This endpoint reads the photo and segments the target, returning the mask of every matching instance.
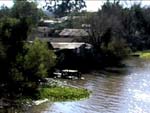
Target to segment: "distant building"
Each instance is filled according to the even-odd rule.
[[[37,37],[42,37],[40,38],[44,37],[42,38],[46,37],[49,37],[50,35],[50,28],[46,26],[41,26],[43,27],[38,27],[37,30]]]
[[[88,50],[92,49],[92,45],[87,43],[81,42],[51,42],[52,48],[56,51],[65,50],[69,50],[73,51],[78,54],[82,54],[83,50]]]
[[[42,41],[51,42],[58,42],[56,43],[63,42],[74,42],[74,39],[72,38],[67,38],[55,37],[51,37],[47,38],[48,37],[44,38],[38,38]]]
[[[58,20],[41,20],[39,24],[39,26],[48,26],[46,27],[50,26],[49,27],[53,26],[53,25],[58,23],[62,23],[62,21]]]
[[[62,37],[87,37],[88,36],[88,32],[87,32],[83,29],[65,29],[63,30],[58,34]]]
[[[87,63],[86,59],[90,58],[89,55],[92,55],[93,49],[92,45],[87,43],[81,42],[64,42],[66,43],[62,42],[51,42],[51,46],[54,50],[56,55],[57,55],[58,64],[58,68],[67,69],[78,69],[81,65],[82,67],[82,63],[85,64],[82,62],[86,61]]]

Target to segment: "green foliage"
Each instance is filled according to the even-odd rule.
[[[130,52],[131,51],[124,39],[120,38],[113,38],[112,40],[108,45],[108,46],[107,50],[114,56],[118,58],[118,60],[121,59],[126,58]]]
[[[121,13],[122,7],[117,3],[109,3],[109,2],[105,4],[101,7],[103,8],[96,13],[92,15],[94,16],[90,16],[87,24],[89,24],[91,25],[89,31],[89,37],[88,42],[92,44],[96,49],[102,49],[100,48],[103,43],[106,47],[110,41],[111,41],[112,37],[122,37],[122,31],[123,27],[121,21]]]
[[[36,82],[38,82],[38,79],[40,79],[48,76],[48,70],[49,72],[54,65],[55,67],[55,61],[56,57],[53,51],[48,49],[47,43],[45,42],[41,42],[40,40],[36,39],[35,40],[33,43],[26,43],[24,47],[25,53],[24,57],[23,55],[18,55],[17,57],[17,61],[20,66],[22,66],[23,70],[21,70],[25,73],[23,73],[25,78],[29,80],[30,82],[30,80]]]
[[[140,56],[141,58],[148,59],[150,58],[150,53],[142,53]]]
[[[150,59],[150,51],[148,50],[144,50],[146,51],[139,51],[132,54],[133,55],[139,55],[140,58],[145,59]]]
[[[1,61],[0,65],[1,69],[1,77],[0,77],[2,81],[7,83],[7,84],[11,83],[11,75],[10,71],[12,67],[12,65],[16,60],[16,55],[20,52],[22,51],[22,47],[23,39],[24,41],[27,37],[27,33],[28,31],[27,24],[23,21],[21,21],[15,18],[7,17],[5,17],[0,19],[0,34],[1,54]],[[23,26],[25,27],[22,27]]]
[[[140,4],[135,4],[137,5],[133,5],[131,8],[127,8],[123,10],[122,23],[124,27],[124,36],[127,41],[128,44],[129,42],[129,45],[133,51],[148,49],[149,49],[150,40],[149,39],[149,30],[150,24],[149,20],[150,18],[150,14],[149,16],[150,9],[145,7],[141,7]]]
[[[8,41],[10,39],[13,34],[13,31],[15,27],[16,27],[19,22],[19,20],[15,18],[11,18],[7,17],[5,18],[1,18],[0,21],[0,34],[2,37],[1,38]],[[9,39],[5,39],[8,38],[9,38]]]
[[[85,2],[84,0],[44,0],[46,1],[46,5],[44,6],[48,11],[53,12],[56,16],[61,17],[66,15],[72,11],[78,11],[85,7],[86,7]]]
[[[0,18],[8,17],[12,14],[10,12],[12,11],[7,7],[3,5],[3,6],[0,7]]]
[[[47,98],[52,101],[60,101],[75,100],[80,100],[80,99],[89,97],[90,93],[87,89],[80,88],[68,87],[53,87],[51,88],[41,88],[38,95],[38,98],[43,99],[43,98]]]
[[[41,42],[41,41],[37,39],[32,43],[34,44],[27,44],[25,45],[25,49],[29,50],[28,51],[24,58],[24,67],[27,69],[31,69],[35,67],[37,67],[37,73],[35,73],[39,76],[47,76],[47,71],[53,67],[55,65],[55,61],[56,57],[53,51],[48,49],[48,47],[46,43],[47,42]]]
[[[15,89],[20,92],[24,94],[30,96],[28,95],[33,95],[36,91],[38,87],[40,82],[39,81],[46,77],[47,77],[53,66],[55,66],[55,61],[56,57],[53,51],[48,49],[47,43],[45,42],[41,42],[40,40],[36,39],[34,39],[36,40],[32,43],[25,42],[23,49],[23,52],[18,54],[16,57],[16,59],[15,63],[12,64],[10,72],[11,73],[10,76],[14,85]]]
[[[13,18],[14,17],[20,19],[26,19],[27,23],[31,25],[36,25],[39,21],[42,15],[41,10],[37,8],[37,6],[36,2],[34,2],[30,1],[30,2],[27,0],[20,0],[22,1],[18,0],[14,0],[14,4],[11,10],[11,14]]]
[[[0,70],[0,91],[1,89],[0,97],[4,90],[4,96],[7,90],[7,93],[8,91],[10,96],[17,96],[14,94],[23,93],[23,87],[25,88],[29,86],[34,87],[36,87],[38,78],[43,78],[41,77],[47,76],[48,72],[54,64],[54,62],[50,60],[48,60],[49,58],[54,59],[56,59],[51,56],[55,56],[51,51],[47,49],[47,45],[40,42],[39,43],[36,47],[41,51],[34,53],[31,52],[35,50],[34,46],[32,49],[31,44],[26,44],[25,43],[26,47],[23,47],[24,43],[27,39],[28,35],[31,31],[31,28],[35,25],[36,25],[41,15],[41,11],[39,14],[36,3],[32,2],[28,2],[27,0],[21,0],[23,1],[18,0],[14,0],[14,5],[12,8],[8,9],[7,7],[3,6],[1,7],[0,12]],[[24,66],[29,66],[30,68],[30,65],[33,59],[33,64],[35,64],[36,60],[32,58],[38,58],[34,56],[37,54],[37,56],[39,52],[43,58],[38,57],[40,61],[35,65],[33,65],[32,64],[30,69]],[[39,47],[38,46],[42,47],[42,49]],[[43,51],[43,53],[40,52]],[[49,54],[47,53],[50,52]]]

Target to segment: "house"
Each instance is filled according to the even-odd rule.
[[[91,54],[93,50],[93,49],[92,45],[87,43],[81,42],[51,42],[50,48],[51,47],[52,47],[57,55],[58,56],[62,56],[62,55],[66,57],[67,59],[71,59],[71,56],[74,60],[75,59],[78,57],[82,57],[87,55],[85,54]]]
[[[87,32],[83,29],[65,29],[63,30],[59,33],[60,37],[87,37],[88,36],[88,32]]]
[[[54,50],[58,51],[61,50],[71,50],[79,54],[82,52],[82,49],[87,49],[88,50],[92,48],[92,45],[87,43],[81,42],[51,42],[51,44]]]
[[[39,26],[37,29],[37,37],[44,37],[42,38],[46,37],[49,37],[50,35],[50,28],[46,26]]]
[[[59,69],[80,69],[81,66],[82,68],[82,64],[86,64],[83,62],[87,62],[87,59],[91,57],[89,56],[92,55],[92,49],[93,51],[92,47],[93,48],[91,44],[86,43],[82,42],[51,42],[51,45],[55,52],[57,56],[57,60],[58,62],[56,67]]]
[[[83,29],[69,29],[65,28],[67,29],[62,30],[59,34],[60,37],[67,38],[73,38],[73,42],[81,42],[85,40],[86,42],[86,38],[87,39],[89,35],[88,32]]]

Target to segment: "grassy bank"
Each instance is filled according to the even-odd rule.
[[[28,108],[34,105],[39,105],[45,102],[49,101],[53,102],[60,101],[72,101],[79,100],[83,99],[88,98],[91,92],[86,89],[82,88],[73,87],[67,84],[66,81],[62,81],[51,79],[49,79],[48,83],[41,84],[41,85],[38,89],[34,95],[24,96],[22,95],[21,97],[14,100],[8,99],[2,100],[2,102],[4,105],[0,106],[4,109],[0,109],[0,113],[3,112],[5,112],[5,109],[6,107],[11,110],[12,107],[14,107],[16,111],[14,112],[18,112],[21,113],[23,109],[30,109]],[[8,105],[5,106],[5,104],[6,104]],[[4,101],[7,100],[9,101]]]
[[[66,81],[61,81],[50,78],[48,78],[46,83],[42,84],[39,88],[38,93],[36,95],[37,99],[42,99],[46,98],[50,100],[51,101],[62,101],[79,100],[83,98],[88,98],[90,94],[90,91],[86,90],[88,89],[73,87],[67,84]]]
[[[83,98],[88,98],[90,94],[90,92],[86,89],[80,88],[70,87],[64,86],[66,87],[57,86],[56,87],[52,87],[48,88],[49,87],[45,88],[41,88],[39,91],[38,98],[41,99],[47,98],[51,101],[62,101],[75,100],[79,100]]]
[[[135,55],[139,55],[140,58],[146,59],[150,59],[150,50],[145,50],[147,51],[139,51],[132,54]]]

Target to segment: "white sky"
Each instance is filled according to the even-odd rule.
[[[106,0],[86,0],[86,2],[87,8],[85,8],[89,11],[97,11],[102,5]],[[124,1],[126,0],[123,0],[120,2],[124,4],[124,6],[128,6],[126,5],[130,6],[131,3],[131,5],[134,4],[136,2],[137,3],[141,3],[139,2],[143,3],[140,5],[145,6],[150,6],[150,0],[127,0],[127,2]],[[4,5],[3,4],[9,7],[11,7],[13,4],[12,0],[0,0],[0,5]],[[41,2],[39,6],[42,6],[42,4]],[[40,2],[43,0],[39,0]]]

